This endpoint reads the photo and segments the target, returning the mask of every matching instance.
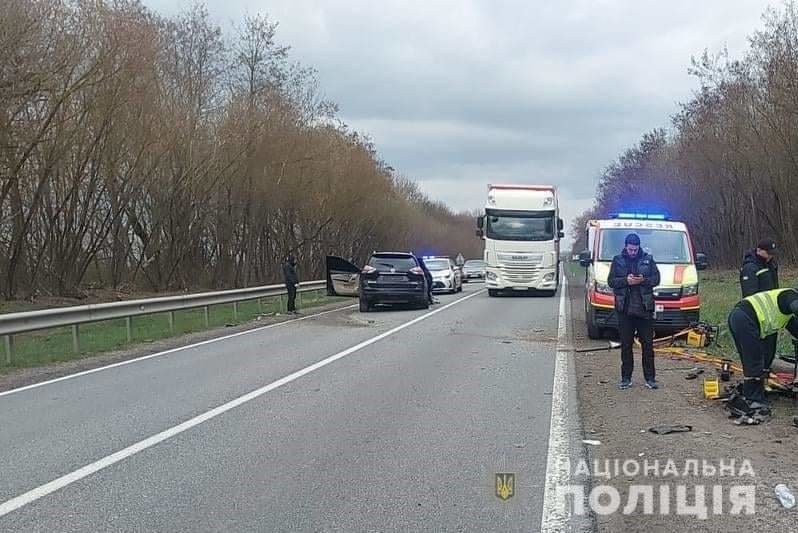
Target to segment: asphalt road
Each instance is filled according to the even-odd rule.
[[[439,296],[441,303],[428,310],[390,310],[362,314],[352,309],[336,311],[0,397],[0,531],[535,531],[540,528],[549,432],[553,372],[557,345],[559,298],[530,297],[489,298],[481,284],[467,284],[463,294]],[[504,502],[495,496],[496,472],[516,473],[515,496]]]

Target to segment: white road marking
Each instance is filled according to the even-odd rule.
[[[311,365],[260,388],[246,394],[175,426],[65,475],[0,504],[0,518],[20,508],[56,491],[142,451],[257,398],[277,388],[323,367],[335,361],[373,344],[400,331],[431,317],[451,307],[483,293],[482,289],[416,318]]]
[[[564,459],[570,459],[570,451],[568,429],[568,382],[569,374],[568,367],[567,318],[566,314],[567,284],[566,276],[562,276],[561,292],[559,310],[558,341],[553,380],[550,428],[542,515],[540,531],[544,533],[551,533],[567,531],[571,516],[571,509],[566,499],[558,495],[558,487],[565,487],[569,484],[570,472],[562,467]]]

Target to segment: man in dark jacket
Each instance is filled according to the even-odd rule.
[[[423,258],[419,257],[418,256],[417,260],[421,269],[424,273],[426,283],[427,291],[427,299],[429,304],[431,305],[435,303],[433,295],[433,279],[431,273],[424,262]]]
[[[639,336],[642,347],[642,359],[644,378],[648,388],[657,390],[658,386],[655,377],[655,370],[653,346],[653,319],[655,308],[653,290],[660,282],[660,274],[653,257],[640,249],[640,240],[638,234],[632,233],[625,238],[625,246],[621,253],[613,258],[608,280],[608,285],[614,290],[615,310],[618,316],[622,363],[620,389],[628,389],[632,386],[633,360],[633,347],[635,332]]]
[[[744,298],[760,292],[779,288],[778,265],[775,259],[776,243],[771,239],[763,239],[758,244],[756,248],[746,253],[740,272],[740,281],[742,296]],[[771,365],[775,357],[778,340],[778,334],[773,334],[763,339],[764,375],[769,374]]]
[[[282,267],[285,285],[287,290],[288,299],[287,304],[287,312],[291,314],[300,314],[296,311],[295,304],[296,296],[299,280],[296,269],[296,260],[293,255],[289,255],[284,263]]]

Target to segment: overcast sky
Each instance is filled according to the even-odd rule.
[[[759,0],[563,0],[559,1],[443,0],[205,0],[213,20],[226,27],[246,14],[264,13],[279,23],[278,40],[291,47],[291,58],[317,69],[325,96],[339,104],[341,118],[353,128],[372,136],[383,158],[399,172],[418,180],[425,192],[459,210],[483,206],[488,182],[555,183],[561,190],[561,207],[567,221],[591,205],[599,172],[648,130],[669,125],[669,117],[698,85],[687,71],[692,57],[726,48],[737,57],[748,47],[748,36],[762,25],[760,17],[770,2]],[[146,6],[169,16],[190,5],[190,1],[144,0]]]

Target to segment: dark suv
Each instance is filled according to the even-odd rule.
[[[424,272],[420,265],[419,261],[413,254],[404,252],[374,252],[370,258],[367,264],[362,270],[359,277],[359,307],[362,312],[369,311],[375,304],[390,303],[403,303],[412,304],[425,309],[429,308],[427,283]]]

